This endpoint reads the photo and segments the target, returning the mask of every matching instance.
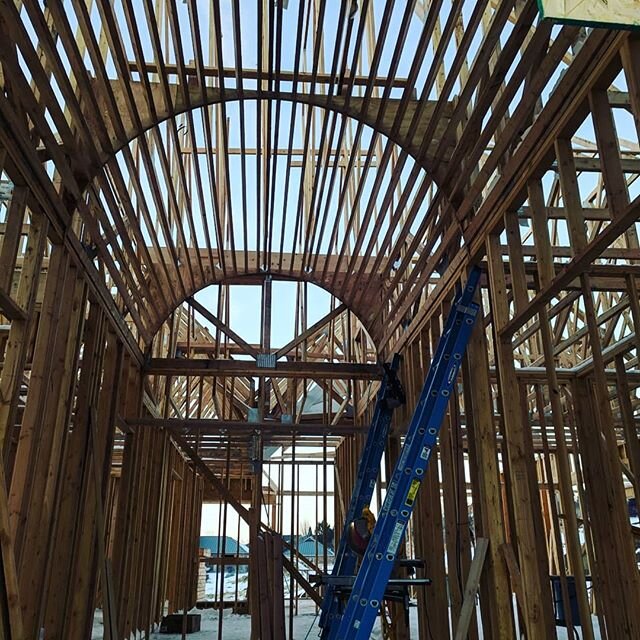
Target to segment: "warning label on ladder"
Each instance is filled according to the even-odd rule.
[[[420,480],[414,479],[411,483],[407,496],[406,500],[405,502],[406,506],[412,506],[414,502],[420,486]]]

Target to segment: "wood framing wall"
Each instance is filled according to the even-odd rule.
[[[143,427],[122,433],[126,420],[139,417],[142,410],[142,378],[138,362],[126,351],[64,247],[47,241],[47,225],[42,216],[26,207],[26,190],[17,186],[4,229],[0,251],[4,275],[14,276],[2,283],[2,289],[16,304],[15,314],[3,304],[3,315],[11,323],[3,325],[0,418],[4,453],[2,503],[2,563],[6,590],[2,621],[7,638],[37,638],[43,628],[47,638],[85,638],[90,636],[95,606],[103,608],[106,637],[126,637],[131,631],[147,629],[167,611],[192,606],[196,601],[197,558],[203,480],[185,460],[165,432]]]
[[[474,538],[489,538],[489,551],[480,582],[481,625],[486,638],[518,638],[514,620],[528,638],[555,638],[553,599],[563,599],[566,612],[573,584],[583,637],[632,638],[638,634],[636,615],[640,594],[637,558],[638,529],[630,523],[628,502],[637,498],[635,472],[638,446],[637,401],[638,253],[638,198],[628,197],[637,175],[625,173],[605,80],[591,90],[582,87],[586,109],[577,120],[567,119],[554,136],[547,133],[544,144],[557,168],[553,181],[543,180],[545,162],[522,183],[526,196],[515,201],[492,199],[502,216],[476,252],[487,259],[481,297],[485,321],[477,325],[464,363],[459,396],[452,404],[415,514],[412,530],[416,556],[424,558],[435,585],[418,592],[421,633],[425,637],[454,638],[473,548],[468,523],[472,518]],[[401,374],[409,398],[395,425],[402,434],[416,402],[446,312],[447,288],[437,287],[417,329],[400,336],[403,358]],[[590,193],[584,189],[585,169],[569,143],[577,127],[585,118],[593,123],[600,178]],[[630,38],[620,48],[622,68],[630,88],[628,108],[640,133],[636,39]],[[342,483],[351,483],[359,449],[353,436],[338,448]],[[552,594],[551,574],[557,576],[556,594]]]
[[[432,585],[416,592],[420,638],[479,638],[546,640],[556,638],[554,592],[572,617],[569,592],[575,587],[582,638],[640,638],[639,528],[629,520],[630,502],[640,500],[640,245],[638,240],[640,155],[640,37],[636,33],[536,23],[535,1],[452,4],[444,21],[437,2],[385,3],[378,22],[371,7],[354,17],[340,2],[339,41],[354,44],[354,70],[368,62],[365,76],[348,72],[346,55],[321,56],[325,2],[304,3],[295,27],[312,24],[313,47],[296,43],[295,71],[280,68],[284,3],[260,3],[258,69],[222,65],[221,22],[215,9],[201,24],[194,1],[179,13],[173,1],[135,16],[135,3],[125,0],[120,17],[109,2],[38,3],[0,3],[0,519],[0,635],[12,640],[88,638],[96,606],[101,608],[110,640],[148,631],[166,612],[186,610],[196,603],[201,509],[205,498],[235,511],[249,527],[251,640],[292,636],[297,597],[290,589],[288,620],[283,613],[282,571],[315,604],[321,599],[300,568],[320,569],[288,547],[283,533],[300,532],[300,475],[314,469],[317,512],[330,513],[327,476],[333,473],[335,530],[340,532],[384,359],[399,351],[407,403],[398,410],[376,494],[380,503],[456,288],[475,263],[482,267],[478,320],[402,552],[424,559]],[[294,338],[278,350],[271,343],[274,280],[297,281]],[[286,181],[300,169],[292,233],[273,238],[277,155],[287,155]],[[247,342],[231,327],[231,286],[258,285],[259,341]],[[257,177],[255,230],[248,227],[246,197],[235,222],[258,237],[235,247],[231,189],[247,181],[246,157],[253,157]],[[383,79],[377,76],[385,41],[405,48],[415,11],[420,17],[418,45],[403,61],[409,77],[397,80],[398,52]],[[489,542],[479,582],[479,616],[473,610],[467,636],[464,601],[479,538]],[[250,103],[256,112],[254,149],[229,147],[230,104],[236,101],[243,134]],[[262,487],[269,448],[282,450],[278,474],[291,465],[290,486]],[[330,309],[318,322],[310,322],[309,282],[331,293]],[[279,121],[282,103],[292,103],[291,123],[272,150],[271,121]],[[218,288],[218,309],[207,309],[193,296],[210,284]],[[390,609],[392,637],[405,639],[408,631],[398,610]],[[321,410],[305,416],[304,404],[313,386],[321,390]],[[304,117],[303,149],[293,150],[297,109]],[[153,62],[148,62],[139,39],[137,18],[147,30]],[[196,61],[187,64],[180,39],[191,33]],[[242,167],[231,181],[230,155],[241,155]],[[205,65],[201,25],[213,44]],[[193,113],[205,123],[199,145]],[[336,213],[329,194],[341,183]],[[243,31],[236,12],[232,34]],[[214,206],[206,210],[204,184]]]

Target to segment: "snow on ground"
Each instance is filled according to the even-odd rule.
[[[250,637],[251,625],[250,616],[233,614],[230,609],[224,610],[222,621],[222,635],[218,636],[218,610],[209,609],[200,611],[202,616],[201,623],[201,632],[188,635],[191,640],[210,640],[220,638],[227,640],[246,640]],[[311,602],[300,602],[298,613],[294,618],[294,636],[295,640],[316,639],[318,632],[315,604]],[[181,635],[151,634],[151,640],[179,640]],[[285,612],[286,625],[288,623],[288,608]]]
[[[247,599],[248,579],[248,571],[239,572],[237,579],[237,599],[236,596],[236,575],[235,570],[226,570],[224,577],[224,601],[242,601]],[[207,573],[205,588],[205,599],[208,601],[218,601],[220,590],[220,577],[215,570]],[[285,599],[289,597],[289,583],[288,574],[284,573],[284,587]],[[304,597],[305,593],[303,589],[296,584],[298,597]],[[300,571],[308,580],[308,572]]]
[[[248,579],[248,572],[239,572],[236,581],[236,573],[227,571],[224,576],[224,601],[236,601],[236,584],[237,586],[237,600],[243,601],[247,599]],[[220,577],[215,570],[207,573],[205,587],[205,595],[207,600],[214,601],[218,601],[220,590]]]
[[[211,609],[191,609],[192,613],[196,612],[201,614],[201,632],[186,635],[189,640],[246,640],[250,637],[251,623],[250,617],[246,615],[236,615],[229,609],[224,610],[222,622],[222,635],[218,636],[218,611]],[[307,600],[300,600],[298,610],[298,615],[294,616],[294,640],[317,640],[319,634],[318,619],[315,603]],[[103,640],[102,612],[97,609],[94,621],[92,640]],[[417,610],[414,606],[410,611],[411,629],[411,638],[419,639],[417,616]],[[181,636],[177,635],[155,633],[150,636],[151,640],[180,640]],[[565,640],[569,637],[566,628],[557,627],[557,640]],[[371,636],[373,640],[380,640],[382,636],[378,623]],[[600,635],[597,620],[594,616],[594,627],[595,639],[600,640]],[[285,613],[285,620],[288,638],[288,626],[289,614],[286,608]],[[582,631],[578,630],[579,635],[582,639]]]
[[[230,609],[224,609],[222,623],[222,635],[218,636],[218,611],[213,609],[194,609],[190,613],[201,613],[201,632],[186,635],[189,640],[212,640],[220,638],[224,640],[246,640],[250,637],[251,625],[250,615],[234,615]],[[298,614],[294,616],[294,640],[317,640],[319,632],[317,609],[313,602],[306,600],[300,600],[298,610]],[[102,612],[97,609],[94,621],[92,640],[103,640]],[[180,640],[180,635],[154,633],[150,635],[151,640]],[[416,629],[412,633],[412,637],[418,638],[416,610],[412,608],[412,613],[415,620],[411,620]],[[285,623],[288,637],[289,609],[285,608]],[[378,628],[371,637],[377,639],[383,638]]]

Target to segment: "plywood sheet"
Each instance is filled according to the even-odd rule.
[[[640,0],[537,0],[543,17],[562,21],[610,25],[625,27],[625,26],[640,27]]]

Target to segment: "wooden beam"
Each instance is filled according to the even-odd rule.
[[[188,297],[186,301],[192,307],[224,333],[248,354],[255,358],[258,356],[258,351],[237,334],[228,326],[192,297]]]
[[[305,331],[297,336],[287,344],[276,352],[276,358],[280,358],[286,355],[298,345],[312,336],[332,320],[341,314],[347,309],[346,305],[342,304],[332,311],[327,314],[317,322],[315,323]]]
[[[489,268],[491,309],[494,327],[496,358],[499,375],[499,386],[512,496],[511,506],[516,529],[517,547],[525,595],[523,620],[528,636],[533,639],[545,640],[552,636],[553,622],[551,595],[548,578],[541,568],[546,561],[546,550],[535,524],[541,526],[539,518],[540,508],[538,489],[532,479],[533,451],[531,435],[523,423],[521,411],[517,400],[520,396],[511,344],[499,333],[508,320],[508,306],[503,262],[498,252],[499,240],[497,234],[492,234],[487,243],[487,256]],[[539,594],[539,600],[535,601],[528,594]]]
[[[602,252],[630,227],[640,215],[640,197],[636,197],[621,214],[617,217],[602,231],[580,252],[568,263],[560,273],[531,300],[529,306],[515,315],[512,319],[503,326],[500,331],[501,335],[511,336],[521,327],[535,316],[542,305],[547,304],[572,282],[583,273],[587,272],[590,264],[598,258]]]
[[[0,289],[0,315],[3,315],[10,320],[19,320],[24,321],[26,318],[26,312],[2,289]]]
[[[227,487],[208,466],[191,446],[187,442],[183,437],[175,433],[172,436],[184,453],[188,455],[192,462],[207,481],[213,486],[220,496],[226,500],[236,511],[241,518],[246,522],[251,522],[250,511],[243,506],[227,488]]]
[[[300,585],[309,596],[318,606],[322,606],[323,599],[318,593],[297,569],[290,559],[283,555],[283,566],[289,571],[291,575]]]
[[[144,369],[145,375],[200,376],[239,376],[281,378],[301,378],[379,380],[383,375],[383,369],[380,365],[374,364],[289,361],[277,362],[275,368],[258,367],[255,361],[235,360],[221,360],[164,358],[151,358]]]
[[[0,592],[0,631],[6,640],[25,640],[23,636],[23,622],[20,601],[20,596],[13,545],[13,539],[10,525],[4,469],[4,465],[0,463],[0,569],[2,573]]]
[[[183,435],[205,435],[222,434],[230,437],[251,435],[257,431],[270,435],[289,435],[295,432],[298,436],[311,435],[349,435],[366,433],[368,425],[355,425],[350,422],[339,422],[335,424],[317,423],[287,423],[274,420],[270,421],[251,422],[198,418],[193,419],[140,417],[126,422],[129,428],[134,428],[138,426],[147,426],[157,428],[166,428]]]
[[[6,222],[2,234],[2,241],[0,245],[0,291],[10,292],[20,241],[24,230],[23,223],[25,212],[26,201],[28,190],[22,186],[14,186],[13,192],[6,216]]]
[[[525,600],[525,594],[522,580],[522,576],[511,544],[505,542],[500,548],[510,575],[511,583],[514,594],[515,593],[517,601],[521,609],[524,610]]]
[[[466,640],[469,630],[469,626],[475,606],[477,593],[483,567],[489,544],[488,538],[478,538],[476,544],[475,553],[467,579],[464,595],[464,599],[460,615],[455,627],[455,640]]]
[[[507,571],[500,549],[505,540],[505,526],[501,501],[501,486],[498,462],[498,445],[493,415],[491,383],[486,334],[481,322],[476,322],[467,349],[462,371],[465,394],[465,409],[469,414],[467,421],[469,456],[471,478],[478,495],[479,510],[476,517],[476,501],[474,496],[474,517],[478,533],[490,540],[488,563],[481,582],[481,597],[485,596],[492,603],[484,613],[490,621],[492,633],[496,640],[514,640],[513,626],[512,599]]]

